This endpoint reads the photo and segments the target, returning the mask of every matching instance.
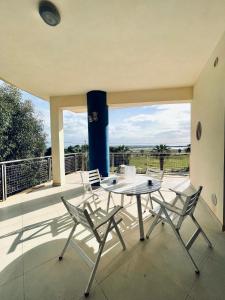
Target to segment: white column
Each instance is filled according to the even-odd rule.
[[[50,106],[51,128],[51,135],[52,157],[52,162],[53,182],[53,186],[57,186],[61,185],[65,183],[65,175],[64,154],[64,141],[63,120],[63,109],[59,108],[56,104],[55,100],[51,99],[50,102]]]

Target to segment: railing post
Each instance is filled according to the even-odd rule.
[[[85,155],[85,171],[89,170],[88,169],[88,152],[86,152]]]
[[[85,168],[84,163],[84,153],[82,151],[82,171],[84,171],[84,166]]]
[[[3,164],[1,164],[1,174],[2,188],[2,200],[4,200],[5,191],[4,184],[4,177]]]
[[[114,153],[111,153],[111,164],[112,172],[114,172],[114,163],[115,165],[114,160]]]
[[[2,183],[2,200],[6,200],[7,198],[7,185],[6,170],[6,165],[4,164],[2,164],[1,167]]]
[[[52,169],[51,165],[52,167],[52,162],[51,158],[52,157],[48,158],[48,178],[50,182],[52,178]]]
[[[76,166],[76,152],[74,155],[74,171],[75,173],[77,169]]]

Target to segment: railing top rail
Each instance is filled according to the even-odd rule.
[[[154,156],[162,154],[169,155],[167,154],[174,155],[179,155],[177,156],[184,155],[188,155],[191,153],[179,153],[171,151],[171,152],[160,153],[156,152],[148,151],[143,152],[143,153],[139,151],[135,152],[127,151],[129,152],[110,152],[110,155],[125,155],[129,154],[134,155],[150,155]],[[24,162],[38,160],[47,159],[53,157],[51,156],[41,156],[43,157],[38,157],[23,159],[16,160],[4,161],[0,162],[0,165],[6,164],[10,164],[15,163]],[[85,155],[88,153],[81,152],[78,152],[74,153],[69,153],[65,154],[65,156],[78,155]]]
[[[37,157],[33,158],[21,159],[17,160],[5,161],[0,162],[0,165],[4,164],[8,164],[22,162],[27,161],[38,160],[50,158],[52,156],[44,156],[42,157]]]
[[[53,157],[51,156],[41,156],[43,157],[38,157],[23,159],[16,160],[4,161],[0,162],[0,165],[5,164],[17,163],[22,162],[37,160],[46,159]],[[78,153],[68,153],[64,155],[67,156],[80,154],[81,155],[85,153],[81,153],[77,152]]]
[[[133,152],[130,151],[126,152],[110,152],[110,156],[111,154],[116,155],[128,154],[139,155],[153,155],[153,156],[161,154],[170,155],[187,155],[191,153],[188,152],[182,152],[180,153],[175,151],[174,153],[173,151],[167,152],[159,152],[147,151],[143,152],[143,153],[139,151],[135,152],[135,151]]]

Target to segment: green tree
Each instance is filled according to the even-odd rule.
[[[164,168],[164,161],[165,157],[169,155],[170,149],[169,147],[163,144],[159,144],[161,145],[156,145],[153,149],[152,151],[155,156],[159,158],[160,168],[160,170],[163,170]]]
[[[83,153],[87,152],[89,148],[88,144],[85,144],[81,145],[80,149],[81,147],[81,152]]]
[[[1,123],[0,132],[0,160],[10,160],[43,156],[46,147],[45,144],[46,137],[43,130],[43,124],[42,122],[35,113],[31,102],[27,100],[23,102],[21,93],[18,89],[7,84],[0,86],[0,125]]]
[[[51,156],[52,154],[52,150],[50,146],[49,148],[47,148],[44,155],[47,156]]]
[[[114,146],[116,147],[110,146],[110,152],[113,153],[121,153],[128,152],[130,150],[128,146],[122,145],[118,146]]]

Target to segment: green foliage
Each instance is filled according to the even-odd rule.
[[[114,146],[116,147],[110,146],[110,153],[121,153],[128,152],[130,150],[128,146],[122,145],[118,146]]]
[[[159,144],[161,145],[157,145],[153,148],[152,152],[156,154],[156,155],[159,154],[163,154],[168,153],[170,152],[170,148],[164,144]]]
[[[0,161],[28,158],[42,156],[45,150],[45,141],[46,137],[44,133],[42,121],[36,116],[31,102],[27,100],[25,101],[22,100],[21,92],[16,88],[6,84],[0,86],[0,125],[1,123],[0,132]]]
[[[173,171],[188,171],[189,169],[189,155],[187,154],[175,155],[177,154],[171,154],[165,158],[163,166],[164,170]],[[137,169],[141,169],[144,174],[145,172],[147,167],[160,169],[160,162],[159,158],[154,155],[144,156],[136,155],[138,156],[132,156],[129,161],[129,165],[135,165]]]
[[[156,155],[155,156],[159,158],[160,170],[163,170],[164,168],[164,158],[167,156],[169,156],[170,148],[164,144],[159,144],[161,145],[157,145],[153,148],[152,153]]]
[[[66,154],[73,153],[86,153],[88,150],[88,146],[87,144],[83,144],[83,145],[80,146],[80,145],[71,146],[71,145],[66,148],[65,151]]]
[[[52,154],[52,150],[50,146],[49,148],[47,148],[44,155],[47,156],[51,156]]]
[[[185,147],[185,151],[186,153],[190,153],[191,151],[191,144],[188,144],[186,148]]]

